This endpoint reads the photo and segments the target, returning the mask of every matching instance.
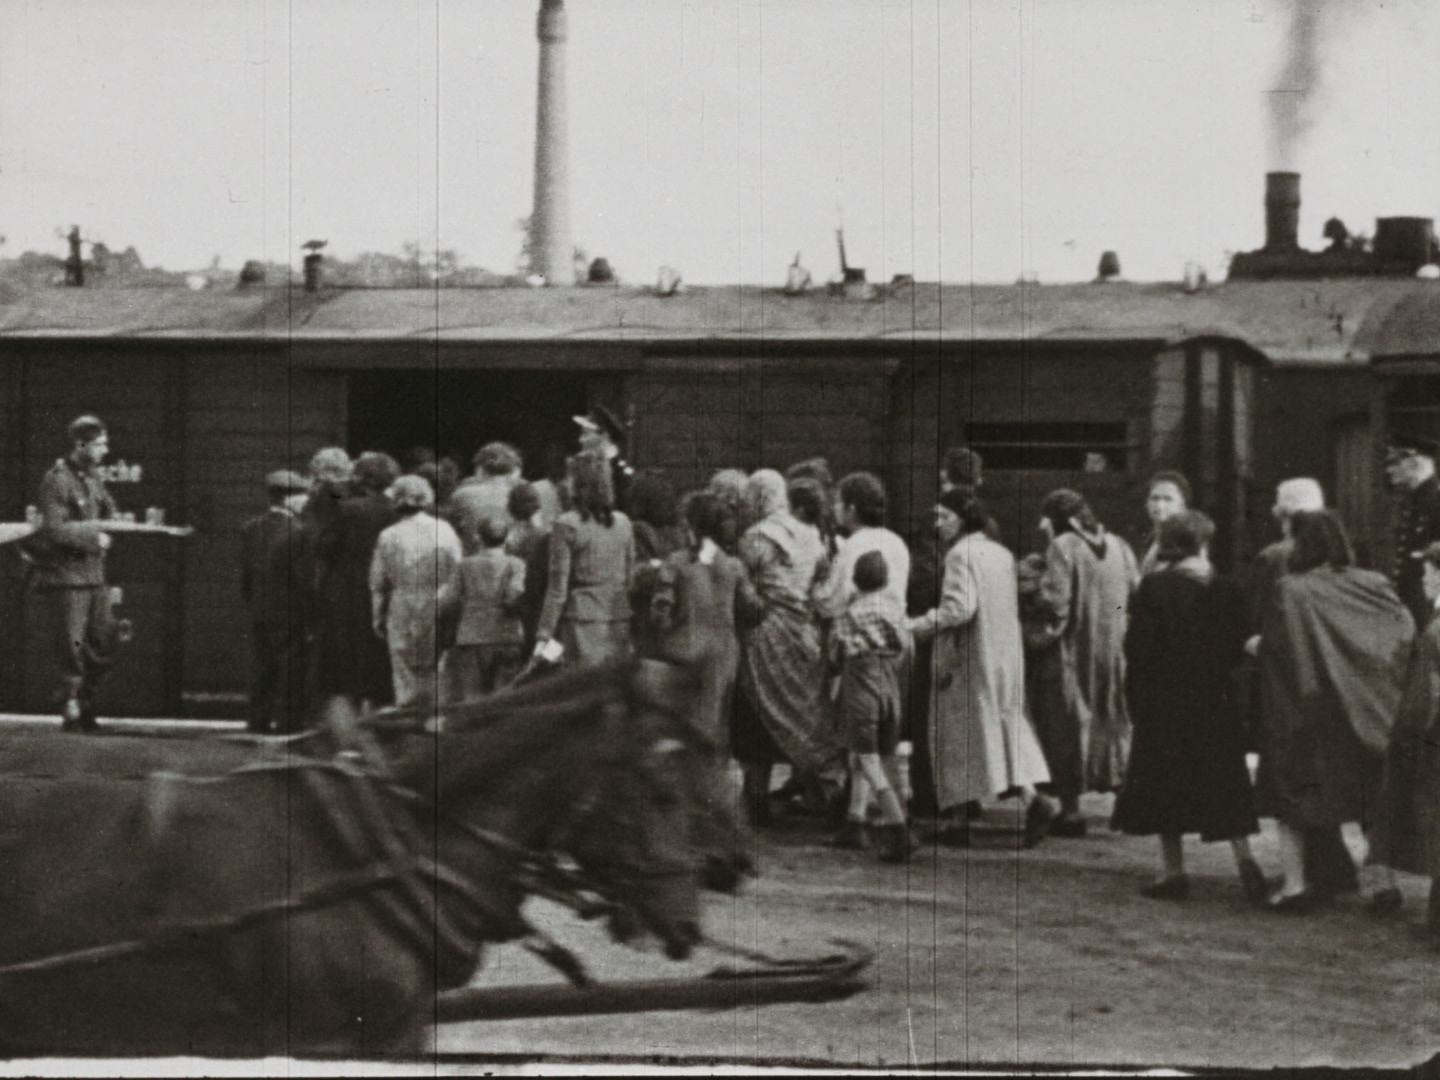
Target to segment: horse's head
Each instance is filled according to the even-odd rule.
[[[693,707],[700,686],[692,671],[642,661],[611,672],[617,693],[605,708],[603,750],[593,763],[593,785],[581,812],[569,826],[562,845],[588,875],[638,916],[641,927],[632,926],[624,915],[611,921],[612,934],[624,940],[642,927],[660,937],[670,958],[684,959],[700,939],[699,880],[703,861],[695,846],[692,819],[694,811],[693,760],[688,745],[675,734]]]
[[[699,863],[690,834],[691,805],[683,743],[670,735],[676,717],[690,708],[696,691],[693,678],[683,672],[665,673],[641,664],[615,664],[560,674],[471,704],[447,707],[445,733],[437,737],[432,766],[418,760],[405,770],[451,814],[536,850],[558,850],[572,857],[607,899],[621,905],[610,926],[617,937],[628,937],[643,927],[660,937],[670,957],[685,958],[699,939]]]

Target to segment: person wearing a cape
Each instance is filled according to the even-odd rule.
[[[1370,859],[1381,866],[1431,877],[1424,937],[1431,950],[1440,952],[1440,893],[1433,881],[1440,873],[1440,620],[1435,617],[1440,607],[1440,541],[1424,549],[1423,587],[1430,604],[1430,618],[1418,638],[1386,760],[1382,804]],[[1402,906],[1399,890],[1392,885],[1375,896],[1371,908],[1379,915],[1398,914]]]
[[[1379,802],[1382,769],[1414,637],[1414,621],[1389,582],[1382,574],[1357,568],[1343,527],[1332,512],[1299,512],[1291,517],[1292,548],[1287,571],[1276,583],[1273,601],[1265,606],[1258,650],[1263,707],[1261,811],[1277,818],[1283,882],[1269,902],[1273,911],[1308,911],[1316,898],[1306,878],[1302,852],[1302,835],[1307,828],[1333,828],[1352,821],[1371,828]]]
[[[1266,606],[1274,602],[1276,584],[1287,572],[1293,545],[1290,535],[1290,521],[1296,513],[1325,510],[1324,492],[1317,480],[1307,477],[1293,477],[1278,483],[1272,514],[1281,531],[1281,539],[1266,546],[1254,558],[1246,581],[1250,635],[1246,650],[1249,658],[1245,675],[1249,722],[1250,749],[1258,754],[1260,750],[1258,733],[1263,727],[1262,713],[1264,705],[1255,660]],[[1340,894],[1357,892],[1360,886],[1356,866],[1338,826],[1304,829],[1302,849],[1307,885],[1319,900]],[[1269,770],[1262,760],[1260,767],[1261,785],[1267,783]]]

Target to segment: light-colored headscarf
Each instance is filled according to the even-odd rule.
[[[353,475],[353,466],[350,456],[342,447],[328,447],[317,451],[310,461],[309,470],[312,476],[319,482],[342,483],[350,481]]]
[[[791,563],[796,562],[808,530],[818,544],[818,532],[794,517],[790,510],[786,482],[781,474],[775,470],[761,469],[750,476],[746,486],[743,507],[743,521],[747,526],[747,532],[752,531],[771,540]]]
[[[434,494],[429,482],[422,477],[410,474],[398,477],[385,492],[397,508],[427,511],[434,507]]]
[[[725,469],[714,473],[707,486],[708,490],[715,494],[728,505],[740,507],[749,478],[741,469]]]

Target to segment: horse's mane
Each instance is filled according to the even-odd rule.
[[[600,720],[602,699],[592,699],[576,707],[572,701],[567,707],[545,709],[535,706],[498,719],[479,729],[460,729],[422,738],[418,746],[398,763],[396,773],[402,783],[441,796],[474,790],[513,772],[519,763],[553,755],[556,751],[566,749],[581,729]]]
[[[441,710],[446,718],[447,729],[453,731],[471,730],[506,718],[550,715],[558,711],[575,713],[591,708],[601,701],[615,698],[625,693],[635,670],[634,661],[614,660],[597,665],[566,669],[522,686],[502,690],[477,700],[444,706]]]

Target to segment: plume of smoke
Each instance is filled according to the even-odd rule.
[[[1268,95],[1272,169],[1288,170],[1296,168],[1300,150],[1306,136],[1317,121],[1322,97],[1322,58],[1323,38],[1337,20],[1344,0],[1290,0],[1289,22],[1286,33],[1284,57]]]

